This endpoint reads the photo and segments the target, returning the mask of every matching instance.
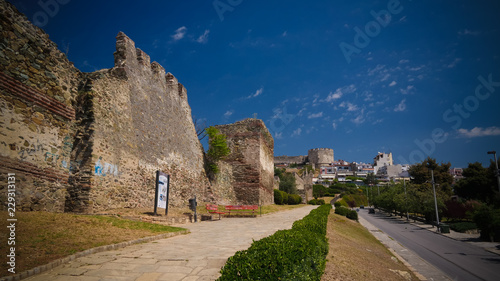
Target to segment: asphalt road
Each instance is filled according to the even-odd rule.
[[[367,209],[360,209],[359,215],[397,241],[406,248],[416,253],[423,259],[449,276],[451,279],[460,281],[469,280],[487,280],[496,281],[500,280],[500,256],[489,252],[484,249],[468,243],[452,239],[407,223],[394,217],[390,217],[382,213],[368,214]]]

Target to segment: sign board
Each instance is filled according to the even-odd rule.
[[[169,213],[168,212],[169,187],[169,182],[170,178],[169,175],[165,174],[160,171],[157,171],[156,180],[155,202],[155,206],[154,210],[155,216],[157,213],[157,208],[164,208],[165,210],[165,214]]]

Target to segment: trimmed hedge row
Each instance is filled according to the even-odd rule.
[[[233,256],[229,258],[226,264],[221,270],[221,276],[218,281],[232,280],[320,280],[325,268],[328,245],[326,237],[326,230],[328,215],[331,209],[331,205],[327,204],[319,207],[302,219],[294,222],[292,229],[286,230],[281,230],[272,235],[257,241],[254,241],[249,249],[243,251],[239,251]]]
[[[324,205],[325,203],[324,199],[313,199],[309,201],[308,204],[313,205]]]
[[[286,204],[291,205],[296,205],[301,203],[303,198],[299,195],[295,194],[289,194],[283,191],[276,189],[274,189],[274,200],[275,204],[280,205]]]
[[[335,213],[340,215],[345,216],[350,219],[358,221],[358,214],[355,210],[351,210],[342,206],[337,207],[336,205],[335,212]]]

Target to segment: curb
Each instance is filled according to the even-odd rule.
[[[394,250],[391,248],[387,246],[385,247],[401,262],[418,278],[418,280],[424,281],[429,280],[421,274],[412,266],[405,260]],[[379,240],[384,246],[386,245]]]
[[[8,281],[21,280],[41,273],[55,268],[56,267],[82,257],[97,253],[123,248],[131,245],[149,242],[156,240],[182,235],[188,234],[191,232],[188,230],[183,230],[185,231],[171,232],[158,235],[141,238],[135,240],[97,247],[86,250],[51,262],[47,264],[39,266],[29,270],[24,271],[15,275],[3,277],[0,278],[0,281]]]

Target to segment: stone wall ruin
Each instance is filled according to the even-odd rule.
[[[0,0],[0,115],[0,180],[5,182],[7,173],[16,173],[16,201],[19,210],[32,210],[90,212],[125,207],[146,207],[153,206],[155,171],[159,169],[171,176],[170,204],[174,206],[186,205],[187,199],[195,195],[201,200],[215,200],[204,170],[203,149],[196,136],[186,90],[171,73],[166,73],[162,66],[155,62],[151,63],[149,56],[135,46],[134,42],[121,32],[117,36],[114,68],[84,74],[74,66],[41,29],[35,26],[11,4]],[[0,202],[5,202],[6,186],[2,185],[0,189]]]

